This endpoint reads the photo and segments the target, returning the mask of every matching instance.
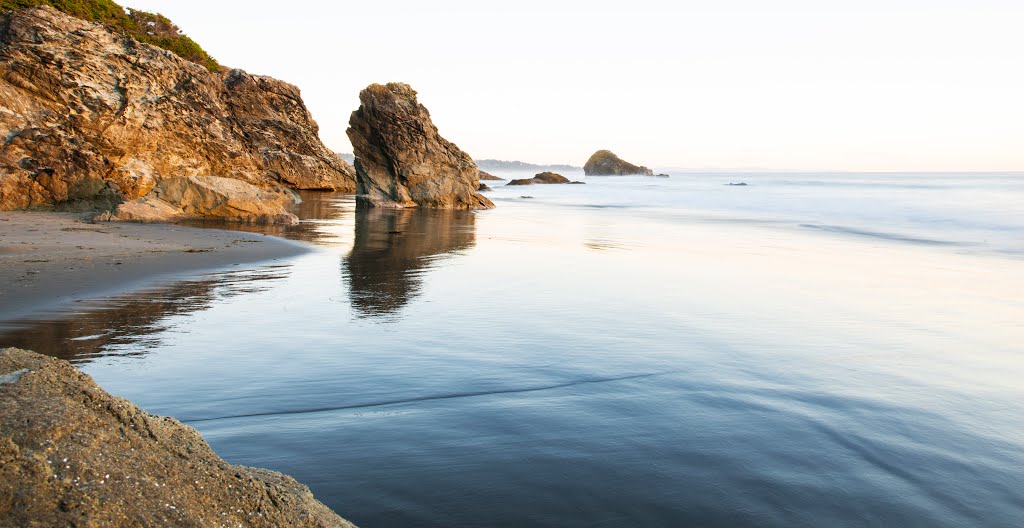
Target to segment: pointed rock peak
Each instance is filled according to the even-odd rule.
[[[360,106],[351,116],[347,133],[353,146],[357,181],[357,199],[359,204],[378,207],[425,207],[449,209],[485,209],[495,206],[488,199],[477,192],[479,187],[479,171],[471,157],[440,135],[426,108],[418,102],[415,90],[405,83],[372,84],[360,92]]]

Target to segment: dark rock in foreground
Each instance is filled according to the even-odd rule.
[[[521,185],[544,184],[556,184],[579,183],[583,182],[570,182],[570,180],[561,175],[551,172],[542,172],[529,179],[515,179],[510,181],[507,185]]]
[[[126,400],[110,396],[68,362],[13,348],[0,351],[0,526],[166,526],[353,527],[313,497],[309,489],[285,475],[271,471],[228,464],[213,452],[198,432],[173,419],[148,414]]]
[[[477,192],[479,185],[479,171],[471,157],[441,136],[431,120],[428,110],[417,101],[416,93],[408,84],[390,83],[386,85],[373,84],[360,92],[361,105],[351,116],[347,132],[354,149],[357,178],[357,200],[360,205],[397,208],[418,206],[447,209],[487,209],[495,205]]]
[[[350,192],[355,190],[354,170],[320,141],[317,127],[294,85],[237,70],[213,72],[158,47],[139,42],[123,34],[45,6],[0,13],[0,136],[6,139],[0,151],[0,210],[61,207],[106,208],[147,195],[162,179],[198,176],[230,177],[263,188],[327,189]]]
[[[584,171],[587,176],[618,175],[642,175],[653,176],[653,171],[647,167],[634,165],[623,160],[609,150],[599,150],[593,154],[584,166]]]

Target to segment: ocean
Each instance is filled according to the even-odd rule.
[[[357,210],[351,196],[303,192],[300,226],[267,232],[311,242],[318,250],[293,259],[229,269],[135,294],[85,303],[6,336],[69,358],[110,392],[197,428],[227,462],[280,470],[309,486],[320,501],[365,527],[836,526],[1020,526],[1024,510],[1024,174],[805,173],[672,173],[670,177],[588,177],[585,185],[491,186],[496,209],[476,212]]]

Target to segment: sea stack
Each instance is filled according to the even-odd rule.
[[[365,206],[398,208],[419,206],[446,209],[487,209],[495,206],[492,202],[477,192],[479,185],[479,170],[470,156],[440,135],[426,108],[417,101],[416,93],[408,84],[389,83],[385,85],[373,84],[360,92],[360,106],[351,116],[347,133],[354,148],[357,185],[357,203]]]
[[[599,150],[592,155],[584,166],[586,176],[632,175],[640,175],[653,176],[653,171],[645,166],[640,166],[632,164],[623,160],[609,150]]]
[[[0,137],[6,138],[0,152],[0,210],[49,208],[106,209],[150,194],[165,178],[226,177],[275,193],[279,187],[355,191],[355,170],[320,142],[318,129],[295,86],[267,77],[251,75],[241,70],[210,69],[106,27],[74,17],[47,6],[0,12]]]

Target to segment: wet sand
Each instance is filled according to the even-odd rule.
[[[170,225],[152,225],[117,223],[88,224],[80,214],[43,212],[0,212],[0,323],[20,319],[59,308],[80,299],[125,292],[202,271],[289,257],[311,251],[309,247],[301,243],[261,234]]]

